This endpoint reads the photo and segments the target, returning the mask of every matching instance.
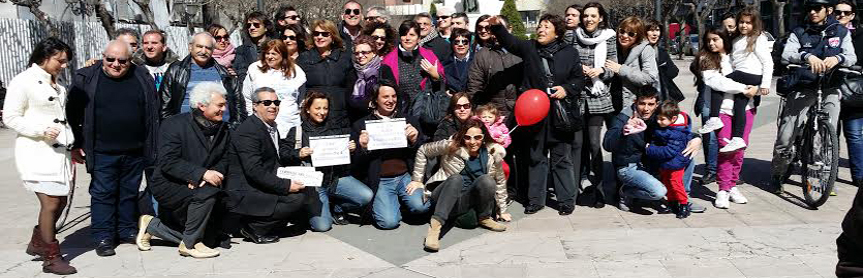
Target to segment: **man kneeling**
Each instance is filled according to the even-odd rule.
[[[219,252],[206,246],[201,242],[214,206],[220,193],[227,167],[226,152],[229,140],[227,125],[223,123],[222,116],[226,108],[226,91],[220,83],[204,82],[195,86],[189,97],[189,105],[195,109],[188,113],[179,114],[165,120],[160,127],[159,149],[156,169],[150,187],[155,198],[164,214],[159,214],[162,219],[147,215],[141,215],[139,222],[139,230],[136,243],[140,251],[151,250],[150,239],[153,236],[179,244],[179,255],[200,258],[208,258],[218,256]]]

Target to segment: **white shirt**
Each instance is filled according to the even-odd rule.
[[[706,70],[702,72],[703,80],[705,84],[713,90],[720,91],[725,93],[720,108],[720,113],[728,115],[733,115],[733,103],[734,94],[744,93],[747,85],[733,81],[733,80],[724,76],[733,72],[729,56],[725,54],[722,54],[721,64],[720,62],[721,70]],[[745,110],[751,110],[754,106],[753,100],[750,97]]]
[[[281,100],[280,109],[276,119],[277,127],[282,138],[285,138],[290,128],[301,124],[298,105],[299,88],[305,84],[307,79],[305,73],[298,65],[294,64],[294,77],[290,78],[285,77],[283,71],[270,69],[265,73],[260,71],[261,62],[257,61],[249,66],[246,78],[243,84],[243,88],[242,92],[244,97],[247,111],[250,115],[254,113],[251,97],[255,90],[262,87],[269,87],[275,90],[279,100]]]
[[[733,41],[732,47],[731,60],[733,69],[739,71],[755,75],[761,75],[762,79],[760,87],[770,89],[773,72],[773,62],[771,54],[769,41],[765,35],[761,34],[756,40],[753,53],[747,50],[748,41],[748,37],[744,36],[740,36]]]

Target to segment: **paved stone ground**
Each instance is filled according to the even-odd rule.
[[[70,216],[71,225],[59,235],[67,256],[79,270],[77,277],[183,276],[188,277],[566,277],[832,277],[836,259],[835,237],[840,233],[840,222],[849,207],[856,189],[848,185],[849,174],[843,158],[837,195],[816,211],[802,207],[799,188],[786,188],[790,193],[780,197],[761,190],[767,182],[779,99],[769,95],[760,110],[743,170],[743,179],[748,183],[739,187],[749,199],[749,204],[732,206],[729,210],[714,209],[710,204],[717,189],[715,184],[694,187],[694,201],[710,207],[707,212],[680,221],[671,215],[645,215],[619,211],[611,205],[601,209],[579,206],[572,216],[562,217],[548,208],[528,217],[523,216],[521,205],[513,204],[514,221],[506,232],[496,233],[478,229],[473,230],[453,229],[442,240],[443,248],[439,253],[431,254],[420,250],[426,227],[420,223],[406,224],[393,231],[381,231],[369,226],[337,226],[328,233],[307,233],[283,239],[277,244],[259,246],[238,240],[234,246],[215,259],[199,260],[177,256],[176,247],[156,246],[149,252],[140,252],[132,245],[119,245],[116,256],[105,258],[96,256],[89,238],[87,175],[82,173]],[[37,200],[23,189],[15,171],[11,143],[15,134],[8,130],[1,130],[0,137],[0,194],[0,207],[6,221],[0,223],[0,277],[25,277],[48,276],[40,273],[40,264],[23,252],[36,216]],[[688,111],[694,100],[691,75],[685,72],[686,65],[680,62],[681,74],[676,81],[689,97],[684,104]]]

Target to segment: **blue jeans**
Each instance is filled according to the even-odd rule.
[[[312,230],[318,232],[324,232],[330,230],[332,226],[333,220],[330,210],[330,197],[335,197],[333,211],[340,213],[346,210],[350,210],[362,207],[368,204],[373,199],[373,192],[364,184],[355,178],[348,176],[339,179],[335,192],[328,194],[327,188],[316,188],[321,204],[321,210],[319,214],[314,213],[310,220],[310,225]]]
[[[667,190],[665,186],[657,179],[654,176],[647,172],[645,168],[636,163],[631,163],[627,166],[617,168],[617,176],[622,184],[622,191],[625,196],[646,200],[658,200],[666,196]]]
[[[122,238],[133,237],[137,234],[137,198],[145,163],[144,157],[139,155],[114,155],[95,152],[88,157],[94,164],[89,191],[91,198],[91,229],[92,235],[96,241],[113,240],[117,234]]]
[[[863,180],[863,118],[853,119],[843,120],[843,128],[847,146],[848,147],[849,163],[852,180],[857,181]]]
[[[400,201],[406,205],[409,213],[414,214],[419,214],[426,213],[430,208],[430,202],[423,201],[423,190],[417,190],[408,196],[406,189],[411,180],[410,174],[406,173],[400,176],[389,178],[380,178],[380,182],[373,201],[373,217],[377,226],[382,229],[394,229],[398,227],[401,220]]]
[[[705,174],[710,173],[716,173],[717,168],[718,144],[717,138],[715,132],[710,132],[710,133],[702,135],[703,152],[706,165]],[[710,117],[710,107],[711,89],[702,90],[703,106],[701,115],[701,121],[703,125]],[[690,183],[685,182],[686,186]],[[687,193],[689,190],[687,186]]]

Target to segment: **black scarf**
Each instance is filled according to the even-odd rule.
[[[561,40],[554,40],[554,41],[546,45],[540,45],[538,49],[538,53],[541,58],[550,59],[552,59],[553,55],[560,50],[563,46],[563,44],[559,41]]]
[[[193,119],[201,130],[203,134],[209,138],[216,135],[221,127],[223,123],[222,121],[214,122],[209,120],[204,117],[203,112],[199,109],[194,109],[192,113]]]
[[[307,135],[308,137],[321,136],[326,135],[324,134],[328,129],[328,122],[325,118],[324,122],[317,124],[318,123],[313,123],[311,119],[303,120],[301,125],[303,130],[303,134]]]

